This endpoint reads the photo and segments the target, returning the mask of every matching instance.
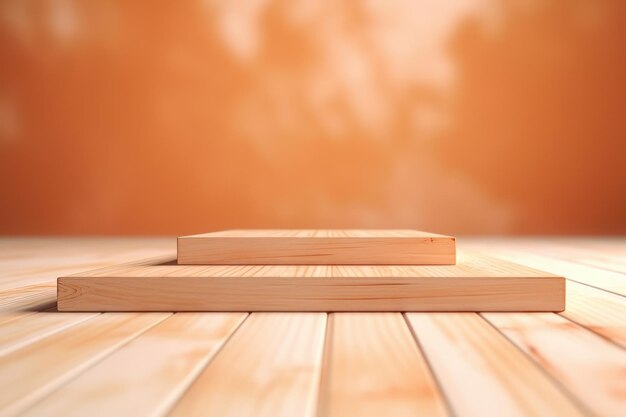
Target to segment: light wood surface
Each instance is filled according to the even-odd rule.
[[[178,263],[188,265],[222,264],[255,265],[271,264],[280,265],[403,265],[410,264],[439,265],[455,263],[455,238],[441,235],[412,230],[314,230],[233,230],[178,237]]]
[[[539,363],[545,364],[545,370],[553,377],[559,378],[564,386],[570,390],[589,410],[601,415],[618,417],[624,414],[624,400],[615,394],[614,388],[624,384],[626,365],[626,357],[623,350],[611,343],[558,315],[546,313],[529,314],[509,313],[484,313],[483,316],[514,343],[520,349]],[[578,365],[574,367],[570,366],[574,361]],[[594,381],[591,387],[589,381]],[[594,355],[587,354],[594,351]]]
[[[513,262],[522,263],[530,267],[542,269],[565,276],[571,281],[613,292],[622,296],[626,295],[626,281],[623,274],[570,261],[565,260],[547,255],[546,252],[539,254],[524,250],[523,247],[515,247],[509,248],[500,246],[496,244],[487,246],[479,245],[477,247],[483,250],[489,250],[490,255],[498,257]]]
[[[462,246],[486,254],[502,252],[504,257],[538,268],[561,275],[564,261],[577,282],[567,279],[567,308],[562,313],[280,313],[61,313],[55,311],[55,277],[129,260],[129,250],[137,259],[171,253],[175,250],[175,239],[0,239],[0,339],[6,344],[0,355],[0,416],[46,416],[67,415],[157,417],[200,414],[207,417],[230,415],[305,416],[376,415],[521,416],[617,416],[626,408],[626,337],[626,298],[614,292],[616,281],[604,274],[626,259],[626,239],[462,239]],[[563,247],[587,254],[578,270],[576,256],[568,259]],[[602,262],[601,266],[591,266],[588,258]]]
[[[425,359],[419,350],[402,314],[398,313],[334,313],[329,315],[329,322],[327,334],[327,350],[325,356],[325,369],[322,385],[324,389],[320,397],[320,414],[331,417],[340,417],[353,415],[362,417],[387,415],[400,417],[421,415],[435,417],[448,415],[445,402],[428,367]]]
[[[28,416],[95,416],[99,415],[116,416],[147,415],[160,414],[172,407],[179,397],[191,384],[245,318],[247,313],[218,313],[209,315],[198,313],[178,313],[166,319],[119,349],[60,388],[53,394],[39,401],[23,415]],[[122,368],[130,377],[120,380],[119,375]]]
[[[171,416],[190,417],[211,415],[229,417],[265,416],[270,417],[290,417],[294,415],[305,417],[315,416],[319,385],[326,321],[326,313],[255,313],[248,318],[215,360],[209,364],[172,411]]]
[[[605,291],[582,285],[572,282],[568,282],[568,299],[567,310],[560,313],[564,317],[585,327],[593,328],[596,333],[625,348],[626,348],[626,329],[623,324],[626,316],[626,304],[623,303],[623,298]]]
[[[327,266],[267,265],[215,266],[177,265],[172,257],[85,272],[58,279],[58,308],[62,311],[562,311],[565,306],[565,280],[561,277],[498,259],[472,254],[460,253],[457,265],[418,266],[410,265],[390,266],[339,265]]]
[[[99,315],[95,318],[85,321],[62,332],[58,332],[0,357],[0,409],[9,414],[20,412],[26,407],[34,405],[40,399],[87,368],[170,315],[169,313],[108,313]]]
[[[532,361],[477,314],[473,313],[407,313],[408,320],[416,335],[444,391],[448,393],[452,407],[459,414],[486,417],[516,416],[523,417],[538,416],[581,416],[585,413],[577,407],[541,369],[533,365]]]

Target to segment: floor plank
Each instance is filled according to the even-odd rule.
[[[489,250],[490,255],[513,262],[519,263],[534,268],[542,270],[563,276],[569,280],[584,284],[615,293],[622,296],[626,295],[626,280],[623,275],[617,272],[609,271],[546,256],[537,255],[532,253],[516,250],[504,249],[497,247]]]
[[[570,242],[560,239],[556,241],[550,240],[532,243],[532,242],[525,243],[528,246],[534,247],[536,251],[541,251],[554,257],[568,261],[624,274],[626,274],[626,259],[622,256],[608,253],[590,248],[587,245]]]
[[[0,291],[0,317],[5,313],[10,313],[30,311],[41,311],[56,306],[56,282],[48,282],[50,283],[29,286],[25,286],[4,291]]]
[[[496,417],[507,416],[513,417],[578,416],[586,415],[547,375],[500,333],[476,313],[406,313],[407,317],[443,389],[450,401],[456,416]]]
[[[626,347],[626,298],[599,288],[573,281],[568,278],[566,287],[567,297],[566,310],[558,314],[582,325],[622,347]],[[496,255],[504,250],[517,253],[515,257],[505,255],[504,259],[513,260],[523,263],[529,260],[524,251],[544,249],[544,254],[555,257],[554,251],[551,247],[550,242],[566,242],[562,248],[580,247],[589,249],[589,239],[476,239],[471,241],[469,247]],[[593,267],[583,266],[583,275],[575,264],[566,263],[566,267],[569,271],[574,270],[574,275],[591,284],[595,284],[594,279],[598,274],[602,275],[606,272]],[[608,241],[613,244],[604,243],[601,247],[606,250],[616,247],[626,247],[626,240],[613,239]],[[530,255],[536,267],[542,267],[548,270],[552,264],[546,263],[544,258]],[[604,241],[593,240],[593,252],[599,252],[598,257],[604,256],[604,252],[597,251],[597,247]],[[556,258],[557,269],[566,272],[557,268],[561,265],[561,260]],[[618,276],[613,272],[612,279],[617,280]]]
[[[73,326],[91,318],[97,317],[100,313],[87,313],[67,314],[54,311],[47,311],[35,314],[31,314],[4,324],[0,325],[0,357],[5,355],[24,346]]]
[[[626,348],[626,298],[585,285],[580,284],[573,282],[567,282],[567,309],[559,314],[581,325],[613,342],[621,347]]]
[[[4,291],[0,291],[0,325],[29,316],[37,312],[52,309],[56,309],[56,284],[51,283],[46,285],[39,285],[23,287]]]
[[[626,256],[626,237],[622,236],[587,236],[589,237],[559,238],[558,240],[574,247],[587,249],[595,253],[605,255],[614,255],[619,257],[623,261]],[[544,239],[532,239],[541,243]],[[517,240],[515,239],[509,239],[510,240]]]
[[[597,245],[590,245],[588,240],[556,238],[546,238],[538,239],[527,238],[523,239],[498,239],[497,242],[502,242],[509,249],[532,253],[536,255],[541,255],[559,259],[575,263],[621,273],[626,273],[626,258],[622,255],[611,253],[610,249],[622,246],[626,249],[626,240],[621,242],[617,241],[613,244],[609,246],[605,246],[603,250],[597,248]],[[490,245],[494,245],[496,242],[488,241]]]
[[[598,415],[610,417],[622,417],[626,408],[626,396],[618,394],[626,392],[626,352],[580,326],[558,315],[550,313],[482,313],[484,317],[496,327],[571,392],[592,411]]]
[[[241,417],[251,416],[286,417],[298,416],[310,417],[315,415],[319,384],[326,320],[326,313],[253,313],[245,321],[212,362],[205,369],[171,412],[170,416]]]
[[[0,240],[0,250],[5,249],[2,253],[8,254],[0,259],[0,291],[42,284],[51,284],[60,276],[128,261],[163,255],[170,252],[175,246],[175,239],[141,239],[99,238],[14,238],[6,240]]]
[[[626,275],[626,265],[619,262],[607,259],[600,259],[592,257],[587,257],[567,258],[563,258],[577,263],[583,264],[594,267],[604,269],[609,271],[616,272]]]
[[[17,414],[40,399],[47,394],[141,333],[171,315],[166,313],[106,313],[64,331],[31,344],[0,358],[0,408],[5,416]]]
[[[404,318],[401,313],[334,313],[330,315],[325,360],[324,376],[321,387],[320,417],[340,417],[352,415],[364,417],[370,416],[375,417],[385,415],[398,416],[447,416],[445,403]]]
[[[126,416],[143,417],[163,415],[177,400],[246,317],[247,313],[178,313],[161,322],[133,340],[47,397],[25,412],[22,416],[49,416],[54,415],[67,417],[76,416]]]

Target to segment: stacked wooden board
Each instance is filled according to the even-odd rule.
[[[564,278],[508,262],[487,257],[461,253],[457,259],[455,238],[415,231],[313,230],[282,231],[275,230],[229,231],[182,237],[178,239],[178,258],[174,256],[115,266],[58,278],[58,308],[62,311],[562,311],[565,306],[565,283]]]
[[[178,241],[178,264],[222,264],[255,265],[283,264],[310,265],[450,265],[455,263],[455,238],[412,230],[232,230],[227,231],[180,237]]]

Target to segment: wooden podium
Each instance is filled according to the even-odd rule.
[[[460,252],[457,258],[455,238],[408,230],[237,230],[182,237],[178,238],[178,257],[173,256],[114,266],[58,278],[58,308],[62,311],[562,311],[565,306],[565,278],[497,259]]]

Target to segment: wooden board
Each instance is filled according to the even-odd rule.
[[[565,306],[565,283],[564,278],[498,259],[469,254],[460,254],[458,265],[439,266],[214,266],[176,265],[174,257],[153,260],[90,271],[58,279],[58,308],[62,311],[562,311]]]
[[[381,416],[408,417],[417,416],[444,417],[448,415],[444,398],[438,389],[427,363],[401,313],[331,313],[329,318],[323,376],[321,383],[322,389],[320,395],[319,415],[330,417],[356,416],[363,417],[377,417]]]
[[[39,400],[21,416],[35,417],[60,416],[66,417],[97,416],[160,416],[165,414],[198,376],[246,317],[247,313],[178,313],[167,318],[117,350],[57,389],[54,395]]]
[[[527,314],[523,313],[484,313],[483,316],[514,343],[520,349],[544,367],[549,374],[559,379],[566,388],[575,394],[594,415],[603,416],[624,416],[626,401],[623,395],[616,395],[617,390],[626,388],[626,379],[624,375],[626,368],[626,356],[623,349],[578,325],[556,314],[546,313]],[[588,356],[587,352],[595,352]],[[591,385],[588,381],[594,381]]]
[[[517,249],[512,250],[498,245],[493,245],[488,250],[489,255],[512,262],[522,263],[530,267],[544,270],[556,274],[566,276],[568,280],[573,281],[617,294],[622,296],[626,296],[626,281],[623,274],[584,265],[555,258],[546,253],[545,255],[538,255],[531,253],[521,251]],[[484,246],[472,245],[486,251]]]
[[[186,265],[200,264],[245,265],[331,265],[450,265],[455,263],[455,238],[413,230],[231,230],[226,231],[178,237],[178,263]]]
[[[577,323],[616,344],[626,349],[626,305],[625,298],[612,293],[569,281],[567,284],[567,309],[560,314],[570,320]]]
[[[470,313],[408,313],[407,318],[433,371],[436,375],[443,391],[447,394],[455,416],[503,417],[589,416],[581,411],[541,368],[534,365],[530,358],[513,345],[497,330],[478,315]]]
[[[169,417],[202,417],[206,416],[235,417],[314,417],[318,395],[327,315],[322,313],[255,313],[250,315],[220,352],[216,359],[208,365],[189,388],[183,397],[168,414]]]
[[[107,313],[92,319],[84,321],[63,331],[29,344],[0,357],[0,416],[20,414],[25,408],[33,405],[63,384],[75,377],[110,353],[169,316],[165,313],[136,314],[132,313]]]

